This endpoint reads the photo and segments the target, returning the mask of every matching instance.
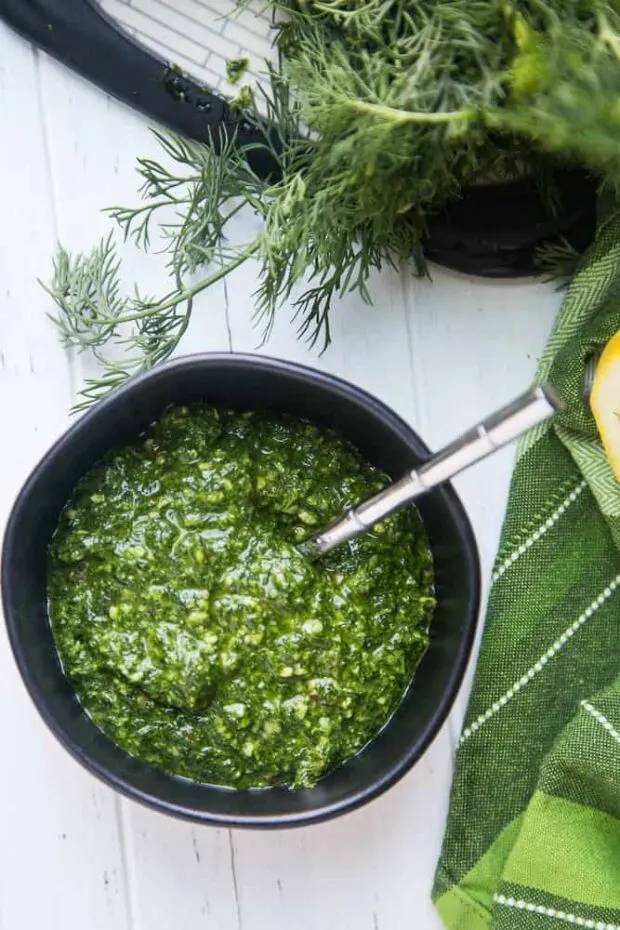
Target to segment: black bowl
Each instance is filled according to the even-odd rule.
[[[61,511],[79,478],[113,446],[133,440],[170,404],[200,400],[241,409],[264,409],[296,415],[335,429],[352,441],[369,460],[395,478],[428,457],[428,448],[404,422],[379,401],[346,382],[299,365],[255,356],[213,354],[189,357],[169,363],[124,385],[88,412],[55,445],[29,477],[14,506],[5,535],[2,563],[2,592],[5,618],[15,658],[29,693],[45,722],[65,748],[87,769],[126,796],[169,814],[211,824],[236,826],[281,827],[320,821],[356,808],[384,791],[410,769],[431,743],[453,704],[471,650],[479,604],[479,565],[475,541],[465,511],[451,486],[432,492],[418,503],[434,556],[438,604],[432,624],[430,644],[403,701],[389,723],[362,753],[323,778],[315,788],[239,791],[196,783],[164,773],[135,759],[110,742],[84,712],[61,669],[49,625],[46,595],[46,552]]]
[[[559,201],[553,210],[545,201],[535,178],[524,178],[464,188],[459,198],[452,201],[441,211],[429,217],[424,253],[427,260],[462,273],[497,279],[540,275],[540,249],[568,241],[578,253],[583,252],[593,240],[596,226],[597,193],[600,182],[583,168],[558,168],[552,174]]]

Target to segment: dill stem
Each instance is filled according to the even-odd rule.
[[[256,239],[227,264],[222,266],[210,275],[202,279],[194,285],[186,287],[159,301],[142,311],[117,317],[111,320],[115,325],[134,322],[153,315],[153,309],[160,313],[173,308],[184,301],[190,301],[204,290],[213,285],[237,268],[258,251],[260,240]]]
[[[440,112],[407,111],[394,108],[381,104],[377,104],[360,100],[348,100],[349,106],[359,111],[368,113],[389,121],[403,123],[443,123],[458,120],[469,120],[473,118],[475,112],[470,109]]]

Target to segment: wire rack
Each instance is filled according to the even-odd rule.
[[[257,82],[265,67],[265,61],[274,58],[271,43],[271,19],[262,6],[240,8],[231,0],[129,0],[99,0],[100,7],[131,36],[171,64],[179,67],[210,88],[226,95],[234,93],[234,89],[226,79],[226,61],[241,57],[249,58],[249,68],[242,81],[251,84]]]

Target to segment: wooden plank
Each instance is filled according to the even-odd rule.
[[[388,269],[373,278],[371,287],[375,303],[371,306],[364,304],[356,294],[347,295],[334,309],[331,320],[332,344],[321,354],[321,344],[315,348],[296,338],[297,321],[293,320],[290,308],[285,306],[278,311],[272,333],[267,343],[261,344],[263,328],[253,325],[255,280],[247,266],[238,271],[228,285],[229,293],[234,293],[229,312],[234,351],[253,352],[289,359],[336,374],[370,391],[411,422],[415,421],[416,406],[420,401],[411,388],[413,374],[408,343],[408,303],[412,296],[407,290],[409,276],[405,271],[402,275]]]
[[[430,900],[432,877],[442,835],[450,777],[451,753],[447,733],[443,731],[425,756],[405,778],[380,798],[356,812],[333,821],[299,830],[267,834],[235,832],[233,842],[242,930],[265,930],[294,927],[298,930],[319,930],[326,927],[342,930],[440,930],[441,925]]]
[[[417,395],[424,399],[418,426],[432,448],[439,447],[527,388],[535,374],[538,358],[545,344],[562,296],[555,286],[531,280],[496,282],[470,278],[438,268],[432,268],[432,281],[410,282],[409,286],[416,298],[409,301],[410,348]],[[488,581],[495,556],[506,505],[514,456],[514,447],[499,452],[455,480],[455,485],[471,518],[480,551],[483,583],[483,605],[488,593]],[[472,660],[450,722],[453,740],[458,737],[473,674],[482,625],[481,624]]]
[[[115,796],[88,776],[57,744],[38,717],[17,674],[2,625],[0,632],[0,742],[3,748],[0,769],[0,905],[4,930],[45,926],[53,930],[125,930],[128,926],[125,886]],[[2,530],[13,499],[29,470],[66,425],[71,396],[68,360],[46,315],[50,304],[34,278],[47,271],[56,236],[45,138],[40,119],[39,70],[31,49],[0,24],[0,118],[4,140],[0,148],[0,172],[4,180],[2,241],[0,249],[0,427],[1,442],[0,523]]]
[[[142,182],[136,170],[136,161],[139,156],[160,158],[161,150],[146,121],[124,106],[108,98],[95,88],[47,57],[42,55],[42,90],[50,156],[54,199],[58,217],[58,238],[71,252],[88,251],[104,236],[116,227],[103,211],[110,205],[137,205],[140,201],[138,190]],[[197,300],[183,351],[226,351],[230,348],[223,293],[221,289]],[[167,293],[171,285],[163,256],[146,255],[131,244],[124,245],[117,235],[119,250],[124,259],[122,281],[129,294],[137,282],[143,294]],[[78,359],[80,376],[88,375],[94,370],[87,354]]]
[[[126,803],[128,877],[134,906],[136,930],[195,930],[202,927],[217,930],[239,930],[238,891],[232,866],[230,831],[192,825],[172,819],[133,804]]]
[[[139,179],[135,171],[135,159],[140,155],[158,155],[158,148],[145,122],[47,58],[42,59],[44,106],[60,240],[71,250],[87,250],[111,228],[108,218],[99,211],[107,205],[136,202]],[[215,925],[223,930],[237,925],[227,831],[195,830],[190,826],[153,813],[124,800],[119,801],[125,841],[126,881],[132,926],[138,930],[197,928],[203,925],[206,913],[214,915]],[[223,288],[198,304],[184,351],[228,351],[230,347]],[[168,286],[164,262],[127,248],[124,280],[129,287],[137,279],[149,293]],[[79,357],[76,368],[77,379],[93,370],[86,357]],[[86,909],[81,916],[88,921]]]

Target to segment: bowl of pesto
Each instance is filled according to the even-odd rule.
[[[349,811],[377,796],[406,773],[428,747],[452,707],[472,645],[479,604],[479,560],[469,521],[452,487],[438,489],[358,539],[311,563],[296,548],[304,537],[424,459],[429,451],[415,433],[390,409],[355,386],[304,366],[257,356],[211,354],[178,359],[125,384],[85,414],[44,457],[22,488],[7,525],[2,558],[2,596],[9,639],[26,687],[46,723],[65,748],[91,772],[125,795],[171,815],[219,825],[274,827],[313,823]]]

